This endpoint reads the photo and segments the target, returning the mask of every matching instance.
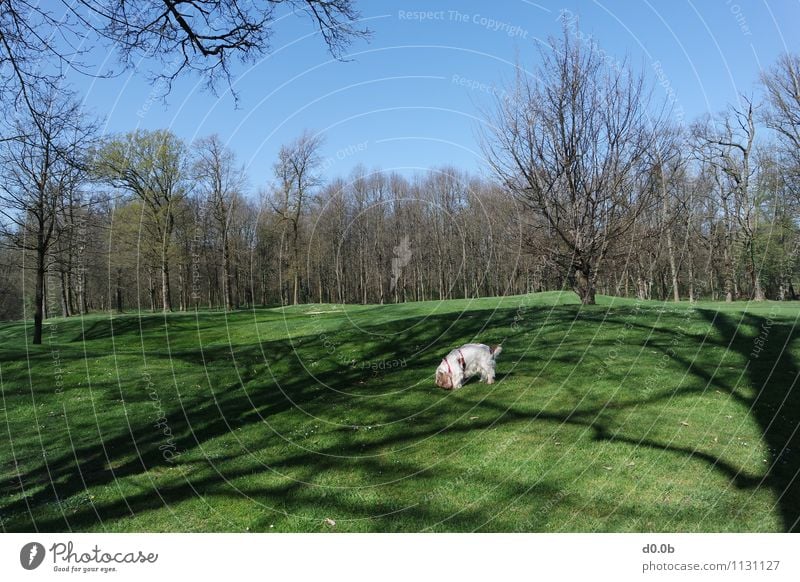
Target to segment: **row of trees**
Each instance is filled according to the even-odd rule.
[[[319,139],[308,134],[283,148],[275,165],[275,184],[248,197],[245,170],[216,135],[188,145],[167,131],[137,131],[100,144],[79,174],[75,168],[62,176],[59,189],[41,192],[69,192],[67,197],[36,196],[37,203],[6,237],[18,250],[6,254],[4,263],[35,265],[32,287],[41,279],[51,298],[50,313],[67,316],[95,309],[188,309],[196,305],[234,309],[245,305],[312,302],[388,302],[510,294],[561,288],[571,282],[563,261],[570,258],[557,231],[497,183],[446,166],[411,178],[396,174],[358,169],[346,178],[322,183]],[[724,165],[729,158],[715,154],[721,140],[700,124],[688,141],[674,141],[668,156],[642,170],[637,187],[641,197],[650,199],[615,240],[600,239],[607,244],[593,284],[604,293],[649,298],[792,298],[798,240],[793,192],[782,171],[777,148],[760,148],[746,176],[755,183],[744,192],[759,192],[753,200],[723,186],[735,183],[738,173]],[[19,315],[22,278],[16,277],[16,301],[5,304],[5,317]],[[84,177],[82,189],[65,179]]]
[[[55,264],[67,257],[67,267],[61,266],[63,312],[74,309],[71,261],[75,253],[75,219],[88,229],[84,213],[91,211],[91,205],[104,204],[107,198],[86,196],[80,191],[86,179],[100,177],[135,195],[148,211],[150,234],[161,237],[162,256],[166,257],[175,225],[170,201],[164,207],[162,195],[181,197],[173,184],[153,184],[149,175],[133,176],[109,150],[102,166],[90,165],[96,126],[83,115],[65,83],[67,71],[94,77],[114,76],[114,71],[99,71],[88,62],[100,51],[113,49],[122,68],[144,70],[161,98],[169,94],[174,80],[187,73],[199,74],[213,93],[222,79],[234,95],[231,66],[253,60],[267,53],[281,6],[310,20],[332,55],[338,58],[352,40],[370,34],[358,25],[359,15],[351,0],[271,0],[267,2],[200,0],[82,0],[52,4],[15,0],[3,0],[0,4],[0,134],[3,172],[0,188],[0,248],[6,260],[0,266],[6,273],[20,267],[33,272],[34,343],[41,343],[42,322],[47,310],[45,292]],[[20,287],[3,281],[0,306],[14,313],[12,298],[20,294]],[[165,308],[170,307],[169,260],[161,260],[162,297]],[[78,310],[89,307],[84,274],[77,274]],[[154,146],[165,154],[169,147]],[[130,152],[134,159],[144,152]],[[172,161],[157,160],[167,166]]]
[[[494,175],[487,179],[447,166],[414,176],[359,168],[344,179],[323,176],[323,138],[308,131],[279,150],[272,183],[255,189],[249,186],[245,169],[217,135],[188,144],[168,131],[137,131],[100,140],[96,128],[64,90],[42,93],[36,114],[17,116],[0,146],[0,162],[6,171],[0,184],[2,298],[0,318],[19,317],[26,300],[34,314],[37,341],[41,341],[41,320],[50,315],[68,316],[94,310],[162,310],[319,302],[379,303],[523,293],[569,287],[586,303],[593,303],[596,292],[652,299],[794,299],[798,266],[798,190],[800,175],[800,100],[797,57],[785,56],[764,76],[765,99],[760,104],[745,96],[717,116],[700,119],[687,128],[669,123],[669,112],[656,105],[645,79],[624,65],[610,67],[595,44],[576,39],[565,25],[564,35],[543,52],[536,75],[521,74],[489,113],[483,147]]]
[[[534,74],[520,73],[513,87],[499,99],[483,139],[486,156],[502,184],[528,211],[530,234],[538,241],[532,247],[543,248],[584,303],[593,303],[596,287],[627,291],[632,271],[639,296],[650,298],[658,278],[662,279],[660,295],[696,297],[700,285],[705,295],[764,300],[766,283],[774,296],[793,296],[794,257],[800,122],[799,58],[785,55],[763,79],[767,99],[759,106],[745,95],[717,116],[700,119],[687,129],[670,122],[669,110],[655,103],[643,74],[636,75],[626,63],[608,64],[606,56],[592,41],[579,38],[564,21],[564,36],[540,51],[540,65]],[[756,139],[764,127],[774,131],[774,141]]]

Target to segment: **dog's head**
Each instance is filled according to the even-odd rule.
[[[439,367],[436,372],[435,382],[438,387],[448,390],[452,390],[453,386],[453,382],[451,374]]]

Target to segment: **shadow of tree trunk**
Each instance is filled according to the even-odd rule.
[[[707,310],[697,310],[721,335],[720,344],[737,353],[746,361],[746,374],[753,392],[745,398],[750,405],[750,412],[760,427],[763,440],[770,453],[769,466],[763,482],[773,490],[785,531],[790,532],[800,531],[800,392],[797,388],[799,370],[790,348],[796,336],[794,323],[781,322],[768,317],[744,315],[738,323],[731,316],[724,313]],[[755,327],[756,335],[743,334],[743,325]]]

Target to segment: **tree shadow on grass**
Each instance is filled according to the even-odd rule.
[[[326,352],[332,334],[316,334],[246,346],[217,346],[196,350],[172,350],[171,357],[202,368],[211,380],[198,394],[187,394],[175,386],[159,388],[170,436],[154,425],[153,414],[128,425],[118,424],[119,416],[105,418],[98,441],[49,458],[19,475],[12,487],[0,483],[0,496],[13,500],[2,504],[6,530],[64,531],[103,527],[104,523],[206,497],[269,499],[300,498],[310,508],[320,503],[361,520],[394,513],[414,518],[411,523],[442,524],[445,529],[465,531],[492,520],[491,511],[474,507],[457,516],[427,505],[399,509],[388,502],[359,503],[344,496],[329,495],[323,503],[307,488],[316,478],[339,470],[343,463],[354,463],[362,474],[379,475],[382,484],[409,478],[418,479],[420,492],[446,483],[460,484],[465,479],[438,462],[424,467],[385,455],[442,434],[466,435],[507,425],[541,422],[592,428],[599,440],[612,440],[703,460],[743,489],[765,484],[775,492],[786,531],[795,531],[798,523],[797,393],[793,389],[798,369],[788,349],[794,328],[781,322],[771,325],[768,346],[746,371],[757,392],[747,401],[774,456],[766,477],[747,475],[719,458],[680,446],[633,438],[610,429],[609,415],[632,407],[674,397],[674,391],[611,406],[606,403],[555,411],[493,402],[490,393],[455,393],[456,399],[434,388],[428,378],[440,359],[453,345],[494,335],[498,329],[513,329],[519,313],[515,308],[470,313],[471,317],[453,320],[453,314],[406,318],[365,328],[372,347],[363,347],[361,336],[335,336],[334,354]],[[413,421],[379,436],[364,437],[361,431],[344,432],[335,442],[313,449],[273,431],[272,422],[284,413],[302,408],[298,423],[335,408],[353,410],[353,423],[393,418],[403,406],[416,415]],[[511,346],[516,335],[545,327],[558,333],[579,308],[573,306],[555,309],[527,309],[525,327],[505,336]],[[742,336],[728,315],[700,312],[721,334],[718,344],[749,358],[754,338]],[[96,487],[118,488],[112,501],[90,502],[67,508],[57,518],[44,510]],[[355,350],[362,362],[404,359],[409,364],[401,369],[375,369],[345,365],[337,353]],[[544,361],[534,352],[510,372],[498,371],[498,381],[516,373],[532,373]],[[381,392],[397,378],[420,383],[410,395]],[[208,451],[223,437],[233,438],[235,451],[226,457]],[[598,313],[585,312],[580,319],[593,323],[630,324]],[[236,433],[251,427],[261,427],[260,436],[239,444]],[[248,476],[276,474],[269,484],[247,485]],[[494,413],[466,423],[465,419],[476,406]],[[733,389],[702,370],[692,371],[732,393]],[[162,448],[168,439],[181,456],[168,460]],[[230,378],[233,365],[241,381],[218,384],[216,378]],[[123,492],[119,482],[137,480],[137,490]],[[140,396],[147,388],[131,385],[125,389]],[[767,320],[751,317],[750,325],[761,327]],[[34,492],[19,496],[19,484]],[[386,339],[375,342],[373,334]],[[429,409],[419,415],[420,405]]]
[[[777,499],[785,531],[800,532],[800,388],[797,383],[800,370],[792,353],[792,345],[798,335],[794,323],[779,322],[764,316],[744,315],[738,323],[729,314],[705,310],[698,310],[722,335],[718,344],[738,353],[746,362],[746,372],[753,394],[739,396],[749,408],[751,414],[758,424],[771,457],[763,483],[772,489]],[[755,330],[755,335],[744,334],[743,324]],[[736,387],[727,387],[728,391],[733,392]]]
[[[792,353],[792,345],[798,335],[794,324],[743,313],[738,321],[725,312],[697,309],[698,313],[712,326],[718,337],[710,333],[695,337],[695,341],[702,339],[700,349],[721,348],[734,353],[745,361],[743,376],[749,381],[743,385],[730,383],[722,378],[718,369],[700,369],[694,362],[681,358],[674,350],[668,349],[675,342],[648,342],[648,346],[656,347],[680,364],[705,384],[727,394],[746,409],[759,426],[762,440],[770,455],[766,472],[762,475],[750,474],[718,457],[693,448],[623,434],[609,430],[601,423],[592,423],[596,439],[624,443],[681,455],[706,462],[716,471],[727,477],[732,485],[740,489],[757,489],[769,486],[777,501],[777,509],[786,532],[800,532],[800,390],[797,385],[800,370]],[[698,389],[679,389],[662,397],[666,399],[699,391]],[[745,333],[748,328],[755,330],[755,334]]]
[[[241,382],[220,386],[213,381],[198,395],[180,395],[174,387],[159,386],[158,407],[163,407],[164,422],[155,423],[157,414],[151,411],[145,422],[121,418],[119,414],[97,418],[96,444],[70,446],[64,453],[47,457],[32,468],[0,484],[0,496],[14,500],[2,504],[3,515],[17,517],[3,527],[26,530],[57,531],[86,528],[106,520],[136,515],[141,511],[169,505],[198,495],[197,486],[225,485],[230,476],[212,475],[195,484],[189,479],[173,479],[169,484],[154,486],[144,495],[119,495],[119,500],[109,504],[91,503],[58,518],[37,519],[35,515],[48,505],[54,507],[95,486],[114,486],[120,480],[141,475],[146,480],[148,471],[172,469],[178,461],[165,457],[165,446],[177,453],[193,451],[202,457],[204,444],[235,433],[237,429],[261,423],[292,409],[318,409],[334,405],[344,406],[366,394],[349,394],[352,387],[367,385],[361,392],[377,387],[395,371],[347,366],[333,359],[318,372],[311,366],[313,355],[326,353],[322,335],[303,336],[301,350],[281,339],[247,347],[213,346],[201,350],[171,350],[171,357],[195,365],[214,378],[232,377],[230,366],[236,366]],[[452,321],[452,315],[421,318],[417,321],[400,320],[374,327],[391,340],[364,350],[357,337],[349,339],[363,360],[407,359],[411,364],[401,372],[431,377],[439,356],[436,350],[412,357],[410,351],[442,329],[449,329],[449,335],[469,339],[482,331],[493,312],[487,312],[481,317]],[[320,459],[363,455],[364,447],[344,443],[322,452],[303,453],[274,463],[308,468],[308,475],[335,468]],[[119,396],[126,402],[147,406],[148,389],[140,375],[134,375]],[[98,322],[77,340],[102,341],[113,331],[108,322]],[[114,323],[113,334],[139,334],[138,317]],[[377,415],[391,415],[391,400],[372,400],[368,406]],[[156,333],[160,317],[149,317],[148,333]],[[94,393],[114,392],[114,385],[94,385]],[[434,402],[442,397],[435,388],[426,386]],[[269,469],[255,464],[242,473]],[[272,492],[276,495],[286,494],[291,484]],[[64,355],[80,359],[82,354],[72,351]],[[33,355],[32,359],[46,358],[48,354]],[[113,399],[105,399],[108,406],[113,406]]]

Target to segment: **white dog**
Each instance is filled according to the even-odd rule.
[[[480,374],[481,380],[491,385],[495,378],[495,358],[503,350],[500,345],[490,347],[483,344],[467,344],[453,350],[443,359],[436,371],[436,385],[444,389],[453,390],[461,388],[465,381],[476,374]]]

